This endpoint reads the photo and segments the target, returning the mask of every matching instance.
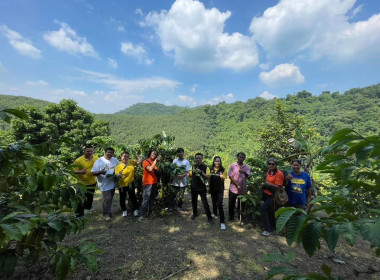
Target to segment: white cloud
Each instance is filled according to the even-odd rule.
[[[111,58],[108,58],[107,60],[109,67],[114,68],[114,69],[118,68],[118,64],[116,60]]]
[[[26,85],[31,86],[48,86],[49,84],[47,82],[42,80],[37,80],[39,81],[28,81],[27,80]]]
[[[31,41],[23,37],[17,32],[10,29],[5,25],[0,25],[0,33],[1,33],[8,39],[11,46],[15,49],[22,55],[28,56],[32,58],[37,59],[41,58],[41,51],[35,47],[33,45]]]
[[[264,70],[268,70],[270,68],[270,64],[268,63],[263,63],[259,64],[260,69]]]
[[[217,96],[203,103],[206,104],[215,105],[221,102],[231,103],[235,101],[237,101],[232,93],[230,93],[226,95],[221,94],[220,96]]]
[[[169,90],[177,87],[182,84],[176,81],[160,77],[147,78],[143,78],[130,80],[123,79],[119,77],[113,75],[101,73],[80,69],[80,71],[85,74],[84,79],[90,81],[94,83],[101,84],[110,88],[115,92],[117,92],[125,97],[134,95],[137,93],[141,93],[152,90]]]
[[[360,5],[351,11],[350,16],[350,18],[352,18],[356,16],[362,9],[363,8],[363,4]]]
[[[139,63],[144,63],[148,65],[152,64],[154,61],[153,59],[149,59],[147,56],[147,55],[146,51],[142,45],[134,45],[133,43],[129,42],[122,42],[121,45],[121,52],[126,55],[133,57],[138,60]]]
[[[61,96],[63,98],[69,98],[75,96],[86,96],[86,93],[83,91],[78,90],[74,90],[70,88],[66,88],[64,89],[58,89],[52,90],[52,94],[57,96]]]
[[[355,60],[359,61],[363,59],[374,60],[380,60],[380,14],[374,15],[366,21],[356,22],[349,22],[349,19],[355,15],[360,11],[361,6],[354,8],[356,0],[281,0],[277,5],[266,9],[262,16],[253,18],[250,27],[253,37],[263,48],[269,57],[281,56],[298,55],[305,53],[313,59],[323,56],[336,60],[349,62]]]
[[[208,100],[204,99],[197,99],[197,98],[185,95],[180,95],[176,98],[170,102],[167,102],[168,105],[173,104],[171,103],[176,104],[182,106],[187,106],[192,107],[209,104],[210,105],[215,105],[223,101],[229,103],[235,102],[236,100],[233,94],[231,93],[225,95],[223,94],[214,97]]]
[[[380,62],[380,14],[378,14],[373,16],[366,21],[360,21],[350,25],[338,34],[328,34],[327,40],[319,42],[315,46],[315,56],[317,57],[325,55],[335,60],[344,61],[375,61]]]
[[[278,96],[272,94],[267,91],[264,91],[259,97],[263,98],[264,99],[269,100],[274,98],[278,98]]]
[[[78,55],[76,54],[87,56],[98,57],[97,53],[94,49],[91,44],[88,43],[86,38],[78,36],[75,30],[72,29],[67,23],[55,21],[60,25],[60,29],[56,31],[49,31],[44,34],[43,37],[50,45],[56,48],[60,51],[65,51],[73,55]]]
[[[140,16],[144,16],[144,15],[141,8],[137,8],[135,11],[135,14]]]
[[[191,92],[194,92],[192,93],[196,92],[197,89],[199,85],[198,84],[194,84],[191,89]]]
[[[259,76],[262,83],[272,86],[279,86],[294,85],[299,84],[305,82],[305,78],[301,73],[298,66],[296,66],[293,64],[279,64],[274,69],[269,72],[261,72]]]
[[[177,98],[178,103],[183,106],[186,106],[193,107],[197,105],[196,99],[192,97],[184,95],[179,95]]]
[[[161,46],[165,53],[174,56],[175,64],[196,71],[211,71],[217,68],[226,68],[236,70],[245,70],[253,67],[258,64],[258,57],[255,43],[250,38],[239,33],[228,34],[223,32],[226,20],[231,16],[231,11],[221,12],[217,8],[206,9],[202,2],[194,0],[176,0],[169,11],[151,12],[145,17],[145,22],[140,26],[153,26],[161,42]]]
[[[124,26],[119,26],[118,25],[117,30],[122,32],[126,30],[125,29]]]

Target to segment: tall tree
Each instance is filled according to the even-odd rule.
[[[45,142],[53,142],[63,137],[71,140],[75,145],[69,145],[65,141],[61,146],[58,152],[69,160],[76,158],[81,154],[85,145],[95,137],[103,136],[109,136],[110,132],[108,121],[94,120],[93,115],[77,105],[76,101],[70,100],[63,100],[58,104],[51,104],[45,107],[41,111],[37,108],[32,106],[23,106],[18,109],[24,112],[31,117],[27,120],[17,119],[12,120],[12,130],[16,140],[24,140],[32,144],[37,144]]]

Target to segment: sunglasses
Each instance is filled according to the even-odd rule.
[[[277,164],[273,163],[268,163],[268,165],[275,166]]]

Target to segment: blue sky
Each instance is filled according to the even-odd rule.
[[[243,101],[260,96],[267,99],[286,96],[305,89],[316,95],[326,90],[343,92],[351,88],[368,86],[380,82],[380,4],[378,0],[235,0],[207,0],[203,1],[183,0],[106,1],[74,0],[57,1],[49,0],[1,0],[0,5],[0,94],[27,96],[55,102],[68,98],[76,100],[80,106],[94,113],[113,113],[139,102],[159,102],[167,105],[196,106],[224,101],[228,102]]]

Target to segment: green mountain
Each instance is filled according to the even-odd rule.
[[[115,114],[134,115],[150,115],[148,116],[157,115],[174,115],[179,113],[182,111],[186,110],[188,108],[177,106],[166,106],[162,104],[154,102],[152,103],[138,103],[131,106],[125,109],[115,113]]]
[[[149,139],[154,135],[162,132],[175,137],[175,145],[184,147],[188,151],[207,151],[209,156],[226,151],[231,156],[240,151],[246,151],[252,153],[259,148],[257,141],[261,131],[275,113],[274,106],[277,100],[267,100],[257,97],[246,102],[237,102],[230,104],[223,102],[216,105],[207,105],[189,109],[176,106],[167,106],[157,103],[137,104],[115,114],[96,114],[94,118],[109,122],[111,130],[111,136],[115,139],[117,144],[127,145],[136,143],[142,139]],[[335,92],[326,91],[316,97],[305,90],[294,95],[289,95],[283,99],[295,114],[304,116],[309,127],[314,128],[326,139],[332,132],[345,127],[353,128],[366,135],[380,133],[380,83],[368,87],[351,89],[342,94]],[[49,102],[22,97],[0,96],[0,103],[11,107],[11,104],[33,104],[40,107]]]
[[[0,110],[2,109],[9,108],[13,108],[24,105],[30,105],[34,106],[38,108],[42,108],[50,104],[50,102],[38,99],[36,99],[28,97],[20,96],[4,95],[0,95]]]

